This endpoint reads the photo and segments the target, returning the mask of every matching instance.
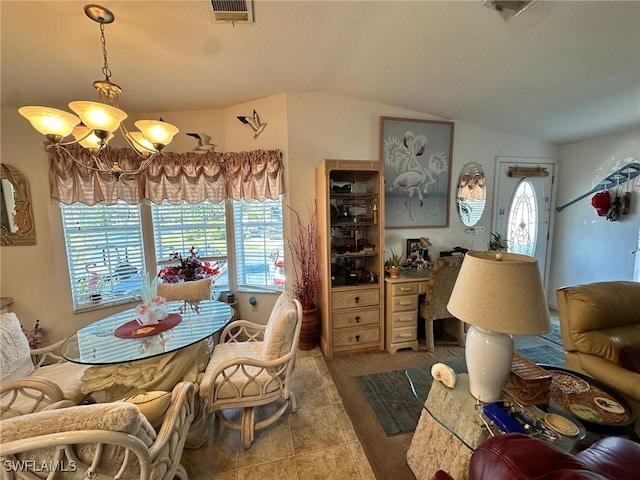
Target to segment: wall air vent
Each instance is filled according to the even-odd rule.
[[[210,20],[214,23],[253,23],[254,21],[252,0],[209,0],[210,7],[209,12]]]

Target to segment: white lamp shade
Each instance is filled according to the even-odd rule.
[[[80,118],[68,112],[48,107],[34,106],[19,107],[18,112],[23,116],[29,120],[33,127],[43,135],[58,135],[61,137],[65,137],[69,135],[77,124],[80,123]]]
[[[168,145],[172,140],[175,135],[179,132],[178,128],[171,124],[163,121],[147,120],[139,120],[135,122],[135,126],[139,129],[147,140],[153,144],[158,144],[162,146]]]
[[[101,141],[99,137],[95,135],[94,131],[83,125],[77,125],[73,130],[72,134],[79,144],[83,147],[90,150],[96,150],[100,148]],[[104,143],[108,143],[114,135],[110,133]]]
[[[154,148],[153,144],[146,139],[141,132],[128,132],[127,135],[131,141],[131,145],[140,153],[144,155],[156,153],[158,151]]]
[[[85,126],[93,130],[104,130],[112,133],[117,130],[123,120],[127,118],[127,113],[118,108],[103,103],[86,101],[75,101],[69,103],[69,107],[80,117]]]
[[[550,323],[547,303],[536,258],[518,254],[498,252],[471,252],[466,254],[447,306],[450,313],[466,323],[494,332],[522,335],[538,335],[550,331]]]

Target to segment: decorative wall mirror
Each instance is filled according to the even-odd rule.
[[[484,173],[480,164],[476,162],[469,162],[463,166],[459,175],[457,193],[457,210],[460,221],[466,226],[471,227],[477,224],[484,210],[486,201],[486,183]]]
[[[1,164],[0,189],[0,245],[5,246],[36,245],[36,237],[29,183],[25,176],[16,168],[6,164]]]

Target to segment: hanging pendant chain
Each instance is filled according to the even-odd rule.
[[[105,35],[104,22],[100,21],[100,28],[101,42],[103,58],[103,65],[102,72],[105,76],[106,80],[110,80],[112,73],[108,65],[108,61]]]

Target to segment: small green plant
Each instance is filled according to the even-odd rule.
[[[400,255],[395,254],[395,253],[391,248],[391,256],[388,258],[387,263],[389,267],[400,267],[402,264],[402,256]]]
[[[508,247],[508,243],[506,239],[500,233],[490,232],[490,239],[488,247],[492,251],[506,251]]]

